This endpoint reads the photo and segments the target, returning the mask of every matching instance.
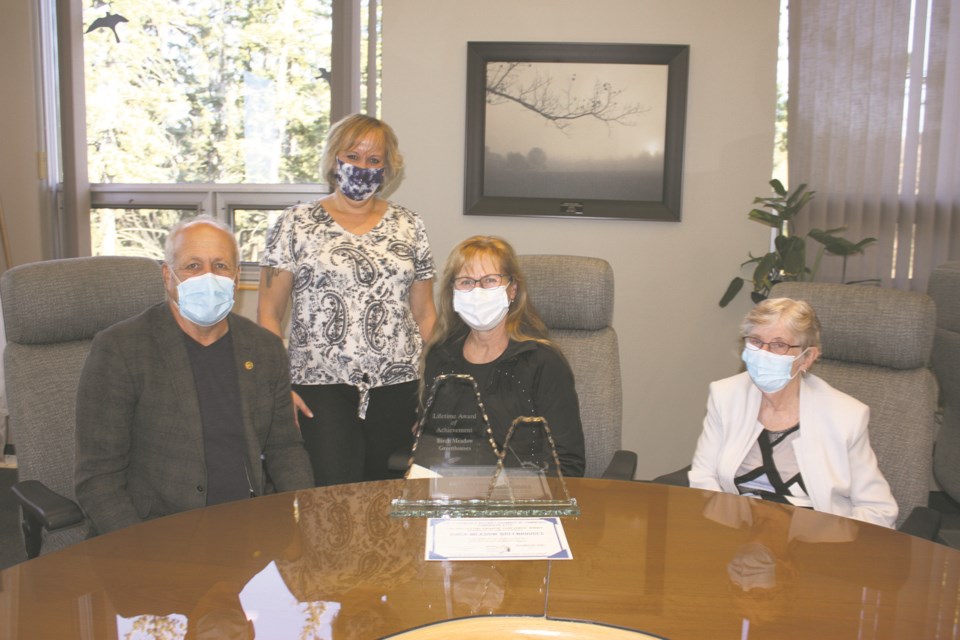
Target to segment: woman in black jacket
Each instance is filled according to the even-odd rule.
[[[518,416],[532,416],[547,419],[564,476],[584,476],[585,452],[578,400],[571,369],[559,350],[547,337],[547,329],[531,305],[515,252],[505,240],[490,236],[474,236],[460,243],[449,255],[440,285],[437,322],[423,357],[422,391],[428,395],[435,377],[442,374],[469,374],[477,383],[497,446],[503,447],[509,427]]]

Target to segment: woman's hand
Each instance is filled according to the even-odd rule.
[[[299,430],[300,428],[298,413],[302,413],[309,418],[313,418],[315,416],[306,404],[296,392],[291,392],[294,409],[294,418],[295,424]]]

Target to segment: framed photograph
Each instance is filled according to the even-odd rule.
[[[679,221],[681,217],[681,195],[689,52],[688,45],[468,42],[465,181],[465,214]]]

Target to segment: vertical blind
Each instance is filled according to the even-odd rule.
[[[788,172],[791,189],[804,182],[818,194],[796,221],[797,232],[845,227],[844,237],[855,242],[867,237],[878,238],[862,255],[849,258],[845,271],[841,257],[824,257],[816,279],[828,281],[879,280],[883,286],[925,291],[930,270],[942,262],[960,259],[960,0],[791,0],[789,42],[790,76],[788,104]]]

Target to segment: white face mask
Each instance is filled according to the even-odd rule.
[[[479,331],[487,331],[497,326],[505,317],[509,309],[509,301],[506,290],[506,285],[489,289],[476,286],[472,291],[464,291],[454,290],[453,307],[464,322],[473,329]]]

